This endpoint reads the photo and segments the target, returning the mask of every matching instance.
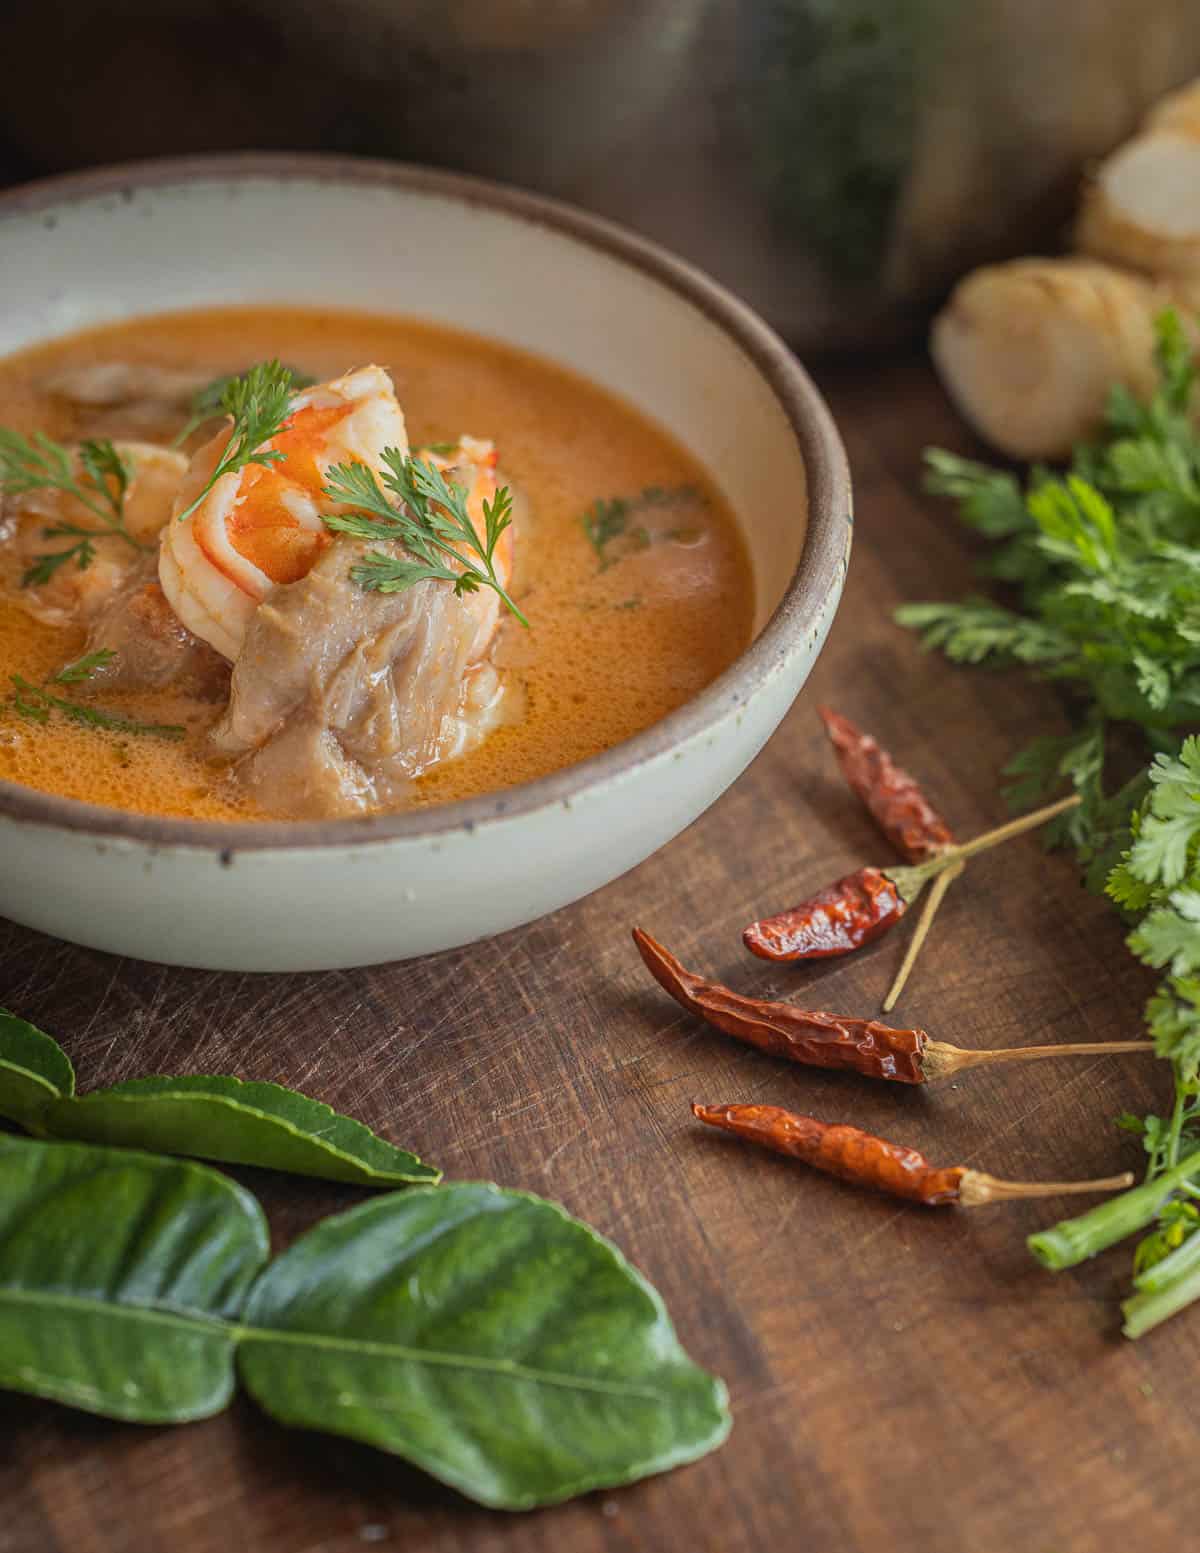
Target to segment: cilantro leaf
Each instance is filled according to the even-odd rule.
[[[172,447],[179,448],[202,426],[226,413],[224,403],[227,392],[244,374],[227,374],[216,377],[196,391],[191,401],[189,418],[172,443]],[[316,379],[291,367],[284,367],[291,374],[290,389],[295,392],[312,385]]]
[[[202,504],[218,481],[226,475],[255,464],[267,467],[283,458],[283,453],[266,448],[267,444],[284,429],[295,384],[293,372],[276,360],[258,363],[243,376],[224,380],[219,399],[219,410],[233,419],[230,435],[214,469],[197,496],[178,516],[176,521],[183,522]]]
[[[1057,629],[996,605],[985,599],[971,599],[962,604],[921,603],[901,606],[894,615],[899,624],[919,630],[926,649],[940,648],[953,661],[977,665],[989,660],[1000,663],[1059,664],[1074,651],[1068,639]]]
[[[107,665],[116,657],[115,649],[103,648],[86,655],[66,665],[51,677],[46,683],[51,684],[71,684],[85,681],[93,677],[97,670]]]
[[[1181,977],[1200,971],[1200,890],[1180,890],[1173,893],[1165,906],[1149,912],[1129,938],[1129,946],[1144,963],[1156,968],[1169,967],[1172,976]]]
[[[635,495],[596,499],[580,516],[580,523],[587,541],[595,553],[600,573],[607,570],[633,551],[646,549],[659,540],[687,541],[692,532],[687,527],[653,531],[644,523],[631,523],[633,518],[653,510],[704,501],[703,493],[693,485],[670,487],[653,485],[645,487]],[[614,545],[623,539],[630,541],[625,545]]]
[[[424,580],[449,582],[460,597],[484,586],[492,588],[512,614],[525,626],[527,619],[505,589],[496,570],[495,553],[499,540],[512,523],[512,500],[507,488],[499,489],[492,500],[483,502],[484,534],[480,539],[467,507],[467,490],[450,482],[436,466],[391,448],[384,450],[382,482],[368,466],[351,462],[329,469],[324,492],[332,500],[352,510],[323,519],[330,530],[399,548],[370,552],[351,569],[351,578],[366,590],[388,593],[404,590]]]
[[[18,673],[10,676],[13,692],[7,703],[18,715],[44,725],[56,713],[74,723],[111,732],[160,737],[172,740],[183,739],[186,731],[182,726],[142,722],[90,705],[62,697],[51,691],[50,686],[79,684],[91,678],[117,655],[113,649],[102,648],[71,662],[36,686]]]
[[[0,427],[0,494],[19,496],[42,491],[57,491],[75,499],[100,526],[95,529],[64,521],[47,527],[43,532],[46,538],[75,538],[76,544],[36,556],[21,578],[21,587],[42,586],[51,581],[61,567],[73,561],[82,571],[95,559],[95,538],[112,534],[140,552],[153,549],[130,532],[125,522],[125,500],[133,474],[132,463],[121,455],[111,441],[91,439],[80,443],[75,459],[68,448],[37,431],[29,439],[9,428]]]
[[[1017,478],[1011,472],[999,470],[941,449],[932,448],[925,451],[926,474],[925,489],[933,494],[951,498],[959,502],[959,515],[966,524],[987,537],[998,539],[1029,531],[1034,527]]]

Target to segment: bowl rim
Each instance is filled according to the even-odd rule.
[[[702,692],[651,726],[592,757],[518,786],[416,811],[340,820],[243,822],[187,819],[139,814],[48,793],[0,779],[0,818],[166,847],[209,849],[226,862],[234,852],[372,844],[437,836],[509,820],[548,806],[569,806],[584,790],[632,770],[712,728],[750,696],[801,644],[848,559],[851,519],[850,476],[844,447],[829,410],[808,374],[782,339],[744,302],[697,267],[648,239],[568,203],[492,180],[403,162],[318,153],[239,152],[134,161],[27,182],[0,193],[0,222],[112,195],[130,199],[136,191],[190,183],[265,180],[286,183],[328,182],[401,189],[480,206],[555,232],[644,273],[691,304],[726,333],[766,379],[799,444],[806,471],[808,526],[796,569],[775,611],[747,649]]]

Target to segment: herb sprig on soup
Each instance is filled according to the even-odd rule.
[[[221,819],[366,815],[462,797],[522,782],[595,753],[655,722],[708,684],[748,642],[753,590],[736,522],[698,466],[658,428],[599,387],[509,347],[412,321],[295,309],[225,309],[149,318],[57,341],[0,362],[0,681],[0,777],[68,796],[146,812]]]

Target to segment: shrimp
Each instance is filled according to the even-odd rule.
[[[0,500],[0,581],[29,615],[55,626],[89,625],[149,562],[123,540],[97,529],[93,545],[94,555],[88,567],[60,566],[47,582],[22,587],[22,573],[40,555],[62,546],[46,540],[46,528],[66,523],[88,530],[96,527],[93,515],[72,495],[56,489],[43,489]],[[123,505],[126,530],[143,545],[151,545],[170,518],[172,506],[188,466],[185,455],[147,443],[120,440],[113,446],[132,473]]]
[[[297,817],[371,813],[403,801],[416,778],[436,763],[462,755],[522,712],[521,686],[492,663],[489,649],[497,631],[500,601],[493,590],[482,588],[458,598],[448,583],[431,579],[394,593],[363,590],[351,575],[374,545],[371,539],[339,533],[302,578],[278,588],[254,611],[233,669],[228,709],[209,739],[214,753],[237,762],[237,777],[272,811]],[[440,444],[417,455],[466,492],[466,510],[481,538],[485,531],[484,504],[495,495],[497,456],[491,443],[464,437],[451,450]],[[513,548],[511,528],[502,534],[493,554],[493,566],[506,587],[511,579]]]
[[[285,428],[264,447],[285,457],[267,466],[254,464],[221,477],[193,513],[166,525],[158,570],[165,595],[182,624],[232,662],[236,660],[254,612],[276,586],[301,580],[332,541],[323,517],[341,509],[322,493],[330,466],[344,462],[362,462],[378,470],[385,448],[409,449],[405,424],[389,375],[379,367],[369,366],[295,394]],[[225,427],[195,454],[176,501],[175,513],[184,512],[210,478],[232,433]]]
[[[276,586],[302,580],[332,541],[324,516],[344,510],[323,493],[330,466],[356,460],[378,471],[385,448],[408,452],[406,425],[389,376],[380,367],[368,366],[295,395],[285,429],[265,446],[285,457],[267,466],[255,464],[221,478],[192,514],[166,528],[160,558],[160,578],[164,592],[182,624],[232,662],[237,659],[253,614]],[[430,448],[419,454],[468,490],[468,512],[480,536],[485,532],[483,504],[495,496],[497,455],[491,442],[464,436],[450,455]],[[196,453],[179,494],[175,512],[184,511],[210,477],[229,438],[224,429]],[[472,663],[483,657],[498,625],[499,598],[490,590],[472,600],[478,625],[469,657]],[[502,535],[493,561],[502,581],[507,582],[512,566],[513,536],[511,528]]]

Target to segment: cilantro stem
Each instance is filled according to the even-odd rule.
[[[1186,1272],[1153,1293],[1137,1293],[1122,1303],[1122,1312],[1124,1317],[1123,1332],[1126,1337],[1136,1339],[1176,1314],[1200,1296],[1200,1252]],[[1192,1237],[1180,1250],[1187,1249],[1195,1244],[1197,1237]]]
[[[1188,1096],[1175,1066],[1175,1095],[1164,1162],[1168,1169],[1177,1165],[1186,1105]]]
[[[1050,1271],[1063,1271],[1086,1260],[1151,1224],[1171,1192],[1200,1171],[1200,1151],[1196,1151],[1167,1171],[1077,1217],[1060,1223],[1028,1237],[1027,1244],[1034,1257]]]
[[[1194,1232],[1173,1251],[1135,1277],[1134,1286],[1138,1293],[1160,1293],[1195,1267],[1200,1267],[1200,1233]],[[1188,1183],[1181,1183],[1181,1189],[1187,1190]]]
[[[136,538],[125,526],[123,519],[106,511],[95,502],[77,482],[47,478],[43,483],[42,488],[58,490],[72,497],[82,505],[103,525],[106,532],[120,538],[140,552],[149,553],[154,547]],[[85,536],[92,532],[66,523],[54,526],[56,534]]]

